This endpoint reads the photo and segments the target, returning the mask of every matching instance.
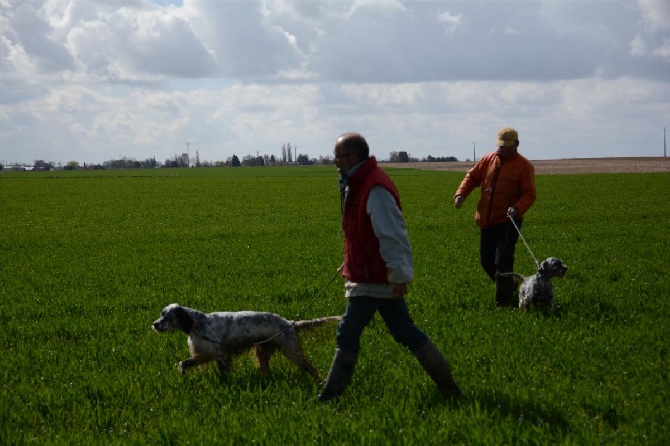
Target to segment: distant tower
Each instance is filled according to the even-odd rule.
[[[666,129],[664,126],[664,157],[667,157],[666,148]]]
[[[474,141],[473,144],[473,162],[476,162],[476,145]]]

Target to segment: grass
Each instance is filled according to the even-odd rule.
[[[291,443],[342,444],[664,444],[670,436],[668,336],[670,304],[670,208],[667,196],[668,174],[617,174],[537,176],[538,200],[524,223],[524,237],[538,259],[556,255],[569,265],[567,276],[554,282],[558,307],[549,315],[494,308],[492,286],[477,263],[478,232],[473,222],[475,195],[457,212],[450,200],[463,174],[388,169],[400,190],[415,257],[416,276],[408,300],[413,318],[446,355],[467,398],[457,404],[444,403],[414,358],[393,341],[378,316],[362,337],[362,354],[352,384],[342,399],[324,406],[315,400],[320,386],[281,357],[273,358],[271,377],[261,377],[249,356],[240,357],[231,376],[222,379],[214,366],[179,375],[175,364],[188,356],[185,334],[155,334],[149,327],[166,304],[176,302],[205,311],[254,309],[276,312],[290,318],[341,314],[345,306],[340,281],[326,288],[342,258],[337,180],[333,167],[5,173],[0,178],[0,345],[3,350],[0,392],[0,444],[203,444]],[[312,363],[325,375],[334,351],[334,325],[306,333],[302,343]],[[523,274],[534,273],[534,261],[520,240],[515,270]]]

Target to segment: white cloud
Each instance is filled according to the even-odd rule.
[[[348,16],[350,19],[357,13],[361,12],[377,14],[388,16],[392,15],[397,12],[406,10],[406,9],[402,2],[397,0],[353,0],[351,6]]]
[[[648,46],[644,39],[641,35],[636,35],[631,42],[630,46],[631,50],[631,55],[641,57],[648,55],[649,51]]]
[[[646,26],[632,42],[633,54],[638,57],[656,59],[670,64],[670,38],[667,37],[670,30],[670,2],[666,0],[638,0],[642,18]],[[644,48],[636,48],[635,45],[640,43],[640,40],[644,42]],[[645,50],[635,52],[636,49]]]
[[[667,39],[663,41],[662,45],[661,45],[654,50],[654,55],[655,55],[663,59],[668,62],[670,62],[670,39]]]
[[[641,12],[642,17],[647,23],[652,30],[670,30],[670,3],[666,0],[638,0],[638,4]]]
[[[521,34],[517,30],[508,25],[501,31],[504,34],[508,35],[512,35]]]
[[[437,17],[438,22],[444,24],[446,29],[448,33],[453,33],[457,31],[462,25],[462,14],[453,14],[448,11],[439,11]]]

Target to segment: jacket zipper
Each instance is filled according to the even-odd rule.
[[[490,218],[493,200],[496,186],[499,173],[500,170],[504,161],[500,161],[502,162],[500,164],[496,164],[495,171],[491,186],[490,188],[491,190],[487,215],[487,225],[490,225]]]

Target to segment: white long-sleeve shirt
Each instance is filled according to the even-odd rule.
[[[411,246],[401,210],[397,206],[393,195],[381,186],[375,186],[371,189],[366,206],[366,212],[370,217],[373,230],[379,242],[381,258],[386,262],[388,284],[370,283],[357,283],[346,280],[345,285],[345,297],[366,296],[380,298],[393,298],[392,283],[408,283],[412,281],[413,275],[413,263]]]

